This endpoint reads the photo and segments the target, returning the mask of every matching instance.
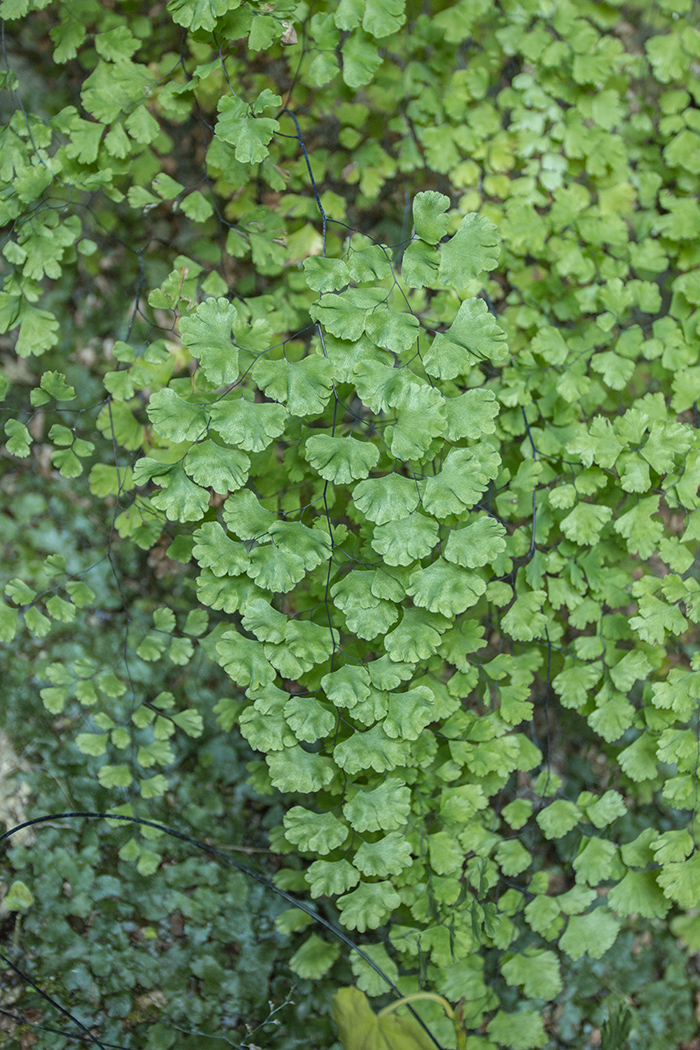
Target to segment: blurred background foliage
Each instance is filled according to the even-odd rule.
[[[40,986],[87,1024],[99,1023],[102,1041],[119,1044],[129,1032],[146,1050],[201,1047],[203,1035],[214,1050],[232,1045],[331,1046],[334,1040],[328,1014],[333,986],[315,987],[289,973],[290,940],[274,923],[287,905],[272,892],[189,847],[144,828],[137,856],[119,857],[133,837],[129,829],[100,822],[56,822],[22,834],[2,875],[5,888],[17,877],[32,886],[34,901],[25,911],[0,913],[2,943]],[[148,621],[163,587],[171,600],[187,591],[182,574],[154,572],[144,553],[126,544],[112,543],[96,502],[63,480],[45,478],[39,492],[31,471],[6,471],[1,484],[12,505],[1,514],[3,562],[17,576],[41,586],[45,556],[60,552],[70,573],[88,581],[95,593],[94,611],[45,640],[26,638],[0,655],[3,688],[2,783],[0,816],[8,825],[50,812],[110,810],[115,798],[97,779],[97,760],[80,752],[74,739],[89,716],[77,702],[52,719],[37,694],[47,663],[89,659],[108,664],[123,653],[126,628]],[[201,737],[177,736],[170,791],[150,810],[150,817],[179,827],[269,874],[277,868],[265,831],[281,817],[269,799],[260,799],[246,783],[246,764],[252,755],[244,739],[222,732],[211,710],[228,685],[222,671],[200,654],[169,683],[162,682],[163,666],[128,655],[128,679],[133,688],[151,693],[166,687],[196,695],[198,711],[206,713]],[[3,1046],[61,1049],[75,1041],[12,1021],[18,1010],[30,1021],[59,1029],[64,1020],[14,973],[4,970],[0,1019]]]

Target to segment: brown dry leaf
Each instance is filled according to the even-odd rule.
[[[297,43],[297,34],[295,29],[291,22],[284,20],[281,24],[285,27],[280,42],[283,45],[292,45]]]

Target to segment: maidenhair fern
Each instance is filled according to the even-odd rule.
[[[16,106],[5,130],[0,209],[7,232],[0,323],[20,364],[7,368],[6,453],[75,480],[88,472],[91,494],[111,508],[120,539],[192,573],[191,606],[157,609],[148,633],[128,631],[130,658],[184,667],[198,648],[227,671],[232,689],[215,707],[220,726],[251,744],[250,785],[286,807],[272,847],[292,860],[276,874],[278,886],[327,901],[406,996],[426,989],[456,1006],[457,1028],[436,997],[418,996],[415,1008],[444,1047],[545,1047],[547,1007],[561,994],[569,961],[606,954],[629,916],[669,920],[690,950],[700,947],[700,857],[696,845],[700,486],[699,339],[700,37],[689,1],[618,4],[560,2],[419,4],[382,0],[268,4],[171,0],[158,25],[137,4],[125,14],[86,0],[61,5],[3,0],[2,15],[71,72],[53,94],[28,107],[11,62],[2,82]],[[84,659],[46,665],[41,696],[49,713],[86,710],[77,742],[124,813],[148,814],[146,801],[166,794],[177,732],[196,737],[203,727],[195,696],[134,694],[122,653],[109,668]],[[0,627],[7,643],[19,628],[39,639],[93,607],[95,594],[54,554],[39,581],[7,580]],[[130,303],[102,302],[110,317],[87,356],[64,320],[72,288],[101,287],[100,267],[123,267],[133,284]],[[302,979],[331,974],[340,951],[318,931],[305,933],[291,964]],[[359,990],[377,997],[386,988],[360,956],[350,958]],[[573,764],[584,748],[597,774],[584,780]],[[142,846],[134,837],[120,854],[137,862]],[[382,1026],[365,1000],[355,999],[370,1026]],[[293,912],[278,921],[291,934],[303,926]],[[161,861],[149,850],[143,872]]]

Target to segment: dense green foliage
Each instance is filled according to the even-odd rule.
[[[700,263],[700,34],[691,0],[424,4],[391,0],[320,3],[171,0],[165,7],[1,0],[0,14],[17,29],[18,54],[7,53],[0,209],[7,232],[0,324],[6,340],[6,468],[68,486],[100,522],[109,560],[92,569],[93,539],[57,545],[6,583],[0,625],[4,642],[28,649],[45,710],[96,776],[94,807],[144,816],[162,811],[183,787],[177,755],[201,742],[206,723],[251,748],[247,783],[269,807],[270,847],[286,859],[274,881],[335,915],[404,995],[427,990],[454,1005],[458,1026],[434,997],[412,1004],[442,1046],[480,1050],[580,1045],[582,1029],[606,1019],[598,1000],[582,1008],[577,984],[625,968],[641,928],[654,931],[659,950],[644,987],[617,986],[639,1006],[661,975],[683,970],[670,931],[692,952],[700,948],[700,853],[696,845],[700,483],[698,431]],[[386,981],[293,908],[277,917],[278,932],[299,937],[289,966],[303,981],[354,982],[371,998],[385,995]],[[171,846],[111,829],[121,863],[143,879],[168,876]],[[629,1045],[669,1045],[639,1013]],[[677,1009],[678,1042],[693,1034],[691,1007]],[[20,485],[31,529],[44,511]],[[115,632],[94,640],[102,616],[115,617]],[[108,583],[132,579],[139,599]],[[390,1021],[412,1040],[403,1010]]]

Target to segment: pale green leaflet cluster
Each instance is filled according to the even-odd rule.
[[[223,731],[242,734],[259,757],[249,765],[252,786],[289,804],[271,846],[304,861],[275,875],[281,888],[334,903],[341,921],[406,996],[424,986],[462,1007],[468,1050],[545,1047],[543,1008],[563,990],[567,960],[602,957],[630,916],[667,920],[689,950],[700,949],[700,855],[695,841],[698,774],[700,462],[698,431],[700,264],[700,37],[688,0],[630,3],[642,28],[627,23],[618,4],[462,0],[427,15],[403,0],[346,0],[317,3],[171,0],[167,7],[183,57],[161,52],[148,17],[111,12],[93,0],[67,0],[49,35],[56,65],[83,61],[80,96],[46,116],[18,105],[2,135],[0,218],[7,229],[0,323],[20,364],[7,369],[6,451],[16,462],[31,455],[41,414],[49,468],[78,485],[86,463],[93,497],[118,502],[113,523],[122,543],[152,551],[167,533],[167,556],[192,574],[192,608],[156,610],[152,630],[128,643],[140,659],[184,668],[199,649],[227,672],[232,688],[215,707]],[[158,799],[167,789],[175,732],[200,736],[203,714],[168,690],[139,700],[126,724],[114,711],[128,689],[124,670],[83,659],[44,668],[41,694],[50,715],[80,704],[91,718],[76,739],[83,754],[101,759],[100,784]],[[83,405],[77,380],[95,379],[62,325],[61,275],[98,278],[98,238],[114,225],[123,241],[149,242],[152,216],[178,216],[191,240],[155,260],[142,251],[143,301],[114,314],[113,339],[98,346],[99,399]],[[39,640],[93,608],[95,593],[51,554],[39,580],[10,579],[0,609],[0,637],[10,644],[19,628]],[[366,221],[374,204],[400,213],[394,186],[411,188],[400,249],[349,225],[349,211]],[[582,735],[600,765],[601,781],[571,794],[546,725],[562,749]],[[170,164],[180,130],[204,115],[207,179],[192,183]],[[327,223],[325,230],[285,105],[297,113],[308,142],[323,118],[338,123],[336,150],[308,150]],[[302,979],[327,975],[342,949],[318,931],[306,932],[291,965]],[[415,1004],[445,1048],[455,1046],[455,1030],[438,1003]],[[506,1010],[483,970],[486,952],[498,953],[500,978],[520,996]],[[120,854],[148,874],[162,858],[135,837]],[[374,997],[387,990],[378,973],[353,956],[358,988]],[[10,24],[56,4],[3,0],[0,13]],[[653,803],[666,809],[665,823],[640,829],[628,814]],[[289,83],[306,47],[291,102],[273,63],[286,62]],[[311,920],[292,909],[279,924],[294,935]],[[278,44],[288,21],[299,28],[299,46]],[[23,96],[23,85],[9,69],[2,84]],[[97,200],[92,218],[77,205]],[[43,353],[50,367],[30,371]]]

